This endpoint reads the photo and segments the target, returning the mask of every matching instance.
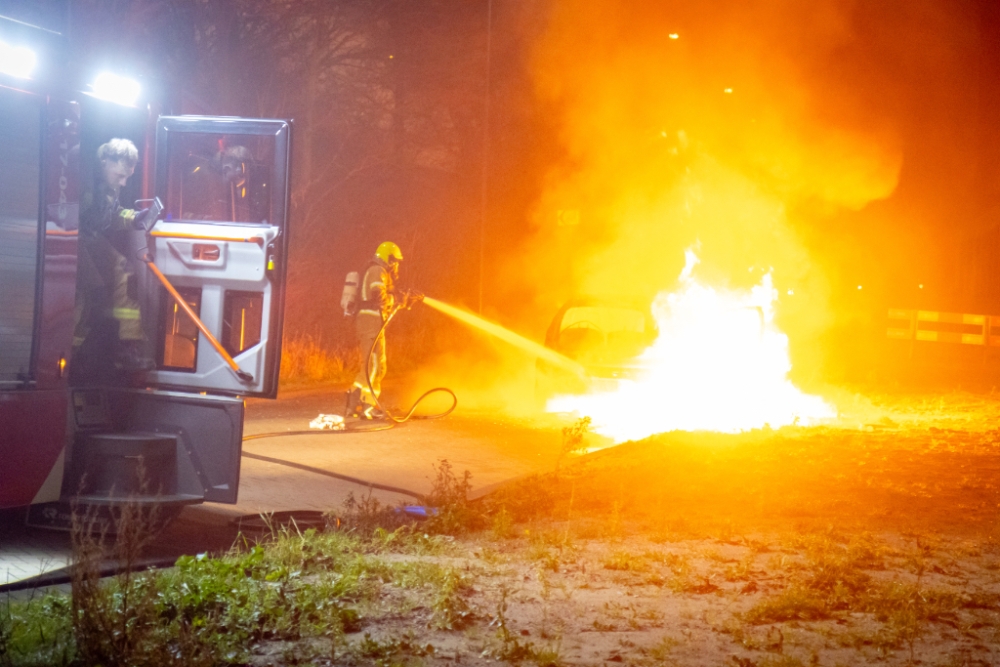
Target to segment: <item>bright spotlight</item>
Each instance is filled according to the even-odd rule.
[[[19,78],[30,78],[37,64],[37,58],[35,53],[27,47],[10,45],[4,42],[0,42],[0,73]]]
[[[99,74],[91,86],[93,96],[124,106],[135,106],[140,93],[140,84],[134,80],[107,72]]]

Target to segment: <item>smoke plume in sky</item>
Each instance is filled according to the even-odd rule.
[[[563,157],[550,169],[534,213],[535,234],[510,266],[512,279],[522,275],[535,282],[539,307],[549,307],[572,292],[646,300],[673,286],[688,247],[698,245],[705,280],[739,287],[753,284],[770,268],[782,296],[778,317],[794,341],[816,341],[835,321],[831,281],[856,280],[852,274],[877,268],[880,243],[900,231],[899,208],[912,212],[895,246],[903,256],[931,237],[933,212],[942,206],[934,188],[972,174],[974,167],[954,159],[963,142],[962,123],[977,114],[972,94],[962,86],[977,55],[978,26],[973,5],[915,0],[871,4],[849,1],[624,2],[620,0],[592,0],[585,3],[554,3],[547,30],[537,44],[533,64],[537,95],[558,131]],[[892,198],[908,172],[911,195],[907,202],[869,211],[873,203]],[[966,173],[936,171],[952,160]]]

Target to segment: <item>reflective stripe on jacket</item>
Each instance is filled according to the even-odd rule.
[[[388,269],[383,263],[376,261],[369,265],[365,272],[360,285],[361,299],[359,314],[377,315],[385,321],[391,311],[394,304],[394,285],[392,276]]]

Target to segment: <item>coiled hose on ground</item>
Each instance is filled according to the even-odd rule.
[[[399,311],[401,307],[396,307],[387,317],[366,356],[365,373],[369,389],[378,409],[382,411],[388,421],[385,425],[347,428],[340,430],[314,429],[298,431],[270,432],[245,436],[243,442],[274,437],[353,433],[358,433],[387,430],[412,419],[435,419],[445,417],[457,408],[457,395],[448,387],[435,387],[423,393],[402,417],[393,416],[380,402],[372,385],[371,360],[376,348],[388,325]],[[422,500],[423,495],[403,488],[380,484],[318,468],[281,459],[246,452],[242,452],[243,457],[286,466],[342,480],[360,484],[376,489],[403,494]],[[453,398],[452,406],[443,412],[429,415],[414,415],[415,410],[424,399],[435,392],[445,392]]]
[[[378,408],[391,423],[396,424],[403,423],[411,419],[435,419],[445,417],[457,408],[457,397],[451,389],[446,387],[437,387],[424,392],[413,404],[403,417],[395,417],[380,403],[377,395],[372,386],[371,359],[378,344],[389,324],[402,307],[396,306],[388,316],[380,329],[366,357],[366,378],[369,390]],[[413,414],[420,403],[427,397],[436,392],[445,392],[453,398],[453,405],[445,411],[437,414],[416,416]]]

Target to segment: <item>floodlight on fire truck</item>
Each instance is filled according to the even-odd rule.
[[[37,64],[37,55],[30,49],[23,46],[16,46],[0,41],[0,73],[14,77],[26,79],[30,78]]]
[[[108,72],[104,72],[98,75],[90,86],[91,90],[90,95],[119,105],[132,107],[136,105],[141,89],[140,84],[135,80]]]

